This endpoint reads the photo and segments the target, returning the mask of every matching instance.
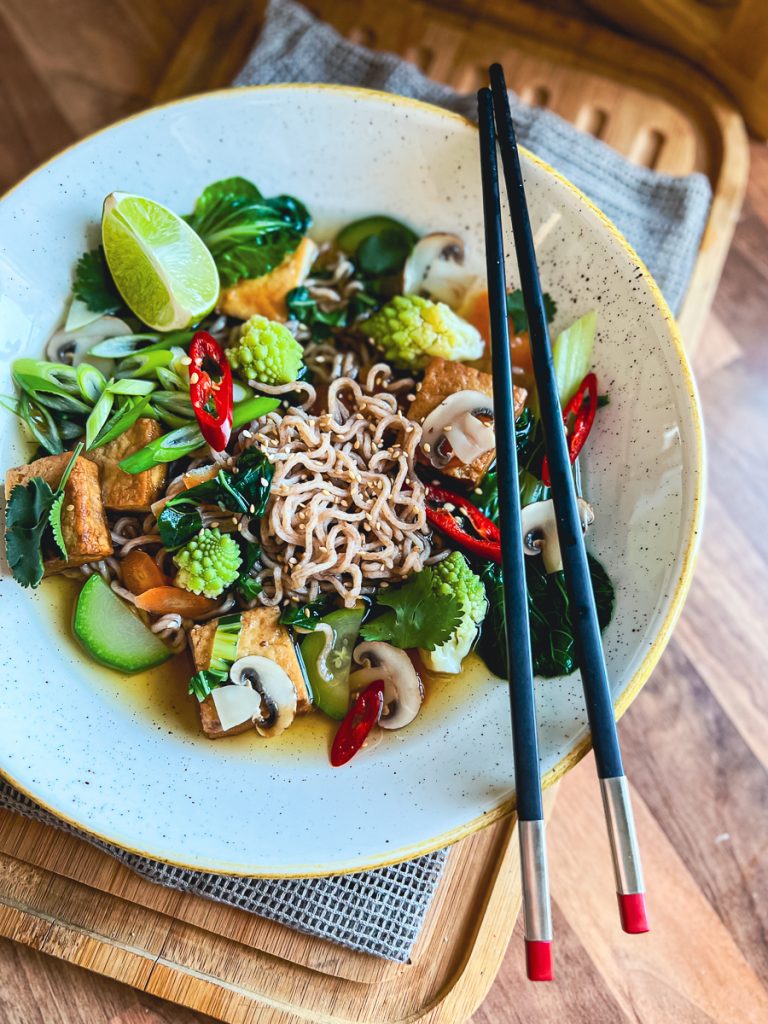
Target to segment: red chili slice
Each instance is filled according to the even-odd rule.
[[[427,503],[426,512],[429,523],[444,532],[452,541],[474,555],[497,563],[501,563],[501,536],[498,526],[467,499],[439,486],[430,484],[426,486],[427,502],[437,503],[439,507],[435,508]],[[456,515],[457,509],[469,522],[478,536],[471,535],[458,521]]]
[[[197,331],[193,338],[189,353],[191,361],[190,370],[190,399],[203,437],[215,451],[224,451],[231,436],[233,412],[233,390],[231,369],[223,349],[210,334],[204,331]]]
[[[376,680],[361,691],[340,726],[333,741],[330,758],[332,766],[338,767],[348,762],[361,748],[365,740],[380,718],[384,707],[384,680]]]
[[[596,373],[589,373],[584,377],[577,391],[565,407],[563,411],[563,421],[567,431],[570,417],[574,416],[574,421],[568,436],[569,462],[573,464],[581,451],[591,431],[594,422],[597,409],[598,389]],[[551,483],[547,459],[545,455],[542,465],[542,481],[548,488]]]

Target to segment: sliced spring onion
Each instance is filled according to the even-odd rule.
[[[86,422],[86,447],[90,450],[109,417],[115,398],[114,394],[107,388],[103,393],[94,406]]]
[[[191,454],[205,445],[197,423],[193,423],[179,428],[151,442],[139,451],[122,460],[119,466],[127,473],[136,474],[144,471],[157,464],[171,462]],[[279,400],[259,396],[233,406],[233,430],[242,427],[247,423],[279,407]]]
[[[19,409],[18,414],[40,445],[51,454],[61,454],[64,450],[64,446],[57,426],[49,411],[34,401],[26,392],[22,392],[18,405]]]
[[[150,352],[169,349],[175,346],[186,346],[191,342],[194,331],[174,331],[162,336],[156,333],[140,333],[111,338],[97,344],[90,350],[90,354],[104,358],[122,358],[139,353],[145,354]]]
[[[152,396],[147,396],[130,399],[119,409],[106,424],[91,446],[91,450],[101,447],[111,442],[131,428],[138,419],[145,414]]]
[[[115,395],[120,395],[141,396],[150,394],[157,389],[157,384],[153,381],[138,379],[122,379],[111,381],[108,386],[109,392]]]
[[[127,377],[134,378],[153,376],[159,367],[167,366],[171,361],[174,355],[168,350],[156,350],[154,351],[143,351],[122,359],[115,375],[118,379]]]
[[[85,401],[91,404],[95,404],[102,394],[107,384],[107,380],[101,371],[87,362],[83,362],[77,367],[76,374],[77,383],[81,394]]]
[[[174,391],[185,392],[188,396],[189,392],[189,384],[181,379],[179,375],[173,371],[165,367],[158,367],[156,370],[156,375],[162,386],[167,391]]]
[[[194,413],[188,393],[176,391],[171,392],[167,391],[156,391],[153,396],[153,405],[160,411],[167,411],[183,417],[187,419],[194,419]]]
[[[62,364],[49,363],[41,360],[25,359],[16,359],[12,365],[12,375],[17,384],[30,394],[47,393],[65,397],[80,394],[77,378],[77,371],[72,367]]]

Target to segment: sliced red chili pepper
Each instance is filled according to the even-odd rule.
[[[341,766],[349,761],[361,748],[365,740],[380,718],[384,707],[384,680],[376,680],[360,692],[341,724],[334,739],[331,751],[331,764],[335,767]]]
[[[427,500],[426,515],[430,524],[444,532],[452,541],[474,555],[497,563],[501,563],[501,536],[498,526],[467,499],[437,485],[429,484],[426,488]],[[471,535],[459,521],[456,514],[457,510],[470,524],[478,536]],[[439,507],[431,507],[430,502],[437,503]]]
[[[597,409],[598,389],[596,373],[590,373],[585,376],[576,392],[563,410],[563,421],[568,431],[570,417],[574,416],[574,421],[568,435],[569,462],[573,464],[581,451],[588,437],[593,425]],[[542,481],[548,488],[551,483],[547,459],[545,455],[542,465]]]
[[[203,437],[215,451],[224,451],[231,435],[233,412],[233,390],[231,369],[223,349],[210,334],[204,331],[197,331],[193,338],[189,353],[191,361],[190,370],[190,399]]]

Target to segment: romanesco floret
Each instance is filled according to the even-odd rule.
[[[245,380],[254,380],[271,385],[285,384],[297,380],[302,367],[303,348],[284,325],[257,314],[251,317],[242,325],[239,337],[233,346],[226,350],[231,369]]]
[[[483,582],[472,570],[463,555],[455,550],[450,556],[432,567],[433,588],[437,593],[456,594],[462,601],[462,621],[448,641],[431,651],[420,650],[420,655],[426,667],[431,671],[453,674],[460,672],[462,662],[469,652],[478,634],[478,628],[485,618],[488,608]]]
[[[365,321],[364,328],[374,343],[384,354],[385,358],[395,366],[417,369],[423,368],[431,357],[441,357],[450,361],[473,360],[481,358],[485,349],[483,338],[474,326],[463,320],[445,304],[414,295],[400,295],[393,298],[377,312]]]
[[[237,579],[241,563],[240,549],[234,539],[215,528],[203,530],[174,555],[174,561],[179,570],[175,581],[177,586],[197,594],[201,593],[210,598],[216,598]]]

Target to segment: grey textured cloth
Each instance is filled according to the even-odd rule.
[[[711,191],[708,179],[702,173],[679,177],[657,173],[634,165],[600,141],[581,132],[552,112],[527,106],[512,96],[512,110],[519,141],[580,187],[621,230],[650,269],[674,313],[679,310],[695,262],[709,210]],[[271,0],[265,26],[259,41],[234,84],[265,84],[295,81],[361,85],[420,99],[447,108],[475,120],[476,96],[458,94],[449,87],[426,78],[416,67],[391,54],[375,52],[351,43],[292,0]]]
[[[82,836],[142,876],[160,884],[217,900],[357,950],[399,961],[407,961],[442,873],[447,855],[445,850],[385,869],[322,879],[276,880],[226,877],[180,869],[135,855],[92,838]],[[695,260],[710,201],[709,181],[699,174],[679,179],[634,167],[602,143],[579,132],[551,113],[526,107],[515,100],[513,112],[521,141],[577,184],[616,222],[650,267],[673,309],[679,308]],[[363,85],[423,99],[473,117],[476,100],[425,78],[417,69],[391,54],[374,53],[346,41],[291,0],[272,0],[260,39],[235,84],[304,81]],[[0,780],[0,806],[78,835],[83,834],[55,818]]]

